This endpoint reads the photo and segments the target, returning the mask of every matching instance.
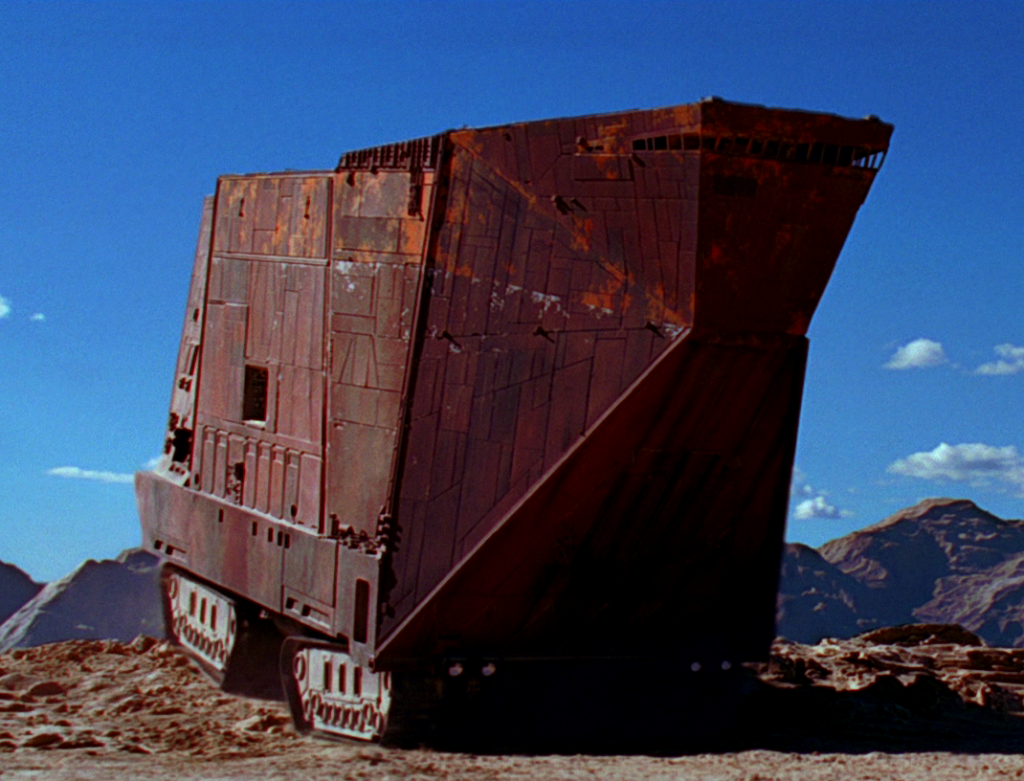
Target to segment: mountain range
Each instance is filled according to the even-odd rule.
[[[1001,519],[964,499],[929,499],[895,514],[878,523],[829,542],[816,549],[798,543],[784,546],[776,615],[777,635],[792,641],[812,644],[826,637],[844,639],[883,627],[917,623],[957,624],[975,633],[991,646],[1024,648],[1024,521]],[[140,634],[163,637],[158,558],[140,549],[129,549],[113,560],[87,561],[67,576],[46,585],[36,583],[14,566],[0,562],[0,651],[71,639],[113,639],[129,641]]]
[[[1001,519],[965,499],[929,499],[895,514],[878,523],[829,542],[816,549],[795,543],[784,547],[777,607],[777,634],[796,642],[813,643],[825,637],[845,638],[877,628],[912,623],[955,623],[977,634],[991,646],[1024,648],[1024,521]]]
[[[128,549],[112,560],[88,560],[64,577],[45,585],[35,583],[18,568],[0,562],[0,614],[4,619],[0,627],[0,652],[65,640],[94,639],[109,639],[129,642],[140,634],[163,638],[162,608],[159,589],[159,559],[140,549]],[[16,595],[23,597],[18,605],[13,605]]]

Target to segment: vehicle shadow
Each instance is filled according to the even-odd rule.
[[[620,729],[589,730],[587,705],[572,710],[572,722],[547,720],[545,729],[525,728],[521,715],[510,721],[493,712],[474,720],[475,729],[465,727],[439,734],[429,743],[437,749],[483,754],[562,754],[678,756],[705,753],[726,753],[758,749],[797,753],[906,753],[929,752],[981,753],[1024,753],[1024,717],[966,701],[940,681],[924,674],[906,684],[894,675],[882,674],[870,685],[854,692],[821,685],[765,682],[751,672],[738,691],[724,692],[704,691],[701,698],[682,698],[674,709],[634,710],[621,713]]]
[[[936,751],[966,753],[1018,753],[1024,750],[1024,720],[1021,716],[966,701],[935,677],[921,675],[906,684],[894,675],[883,674],[868,686],[856,691],[844,691],[818,685],[774,684],[752,679],[742,701],[731,750],[758,748],[790,752],[861,753],[876,751],[891,753]]]

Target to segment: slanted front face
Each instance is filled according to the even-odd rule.
[[[218,189],[203,334],[202,359],[198,382],[196,448],[193,460],[194,479],[203,492],[316,530],[320,526],[319,486],[324,453],[321,421],[324,413],[323,375],[325,364],[323,332],[328,195],[327,177],[306,175],[223,177]]]
[[[372,641],[376,628],[378,519],[389,501],[424,248],[434,172],[421,163],[414,172],[406,161],[384,160],[363,168],[335,172],[224,177],[205,210],[175,388],[167,462],[160,475],[185,490],[172,490],[147,478],[139,498],[149,543],[168,553],[179,566],[248,599],[329,633]]]
[[[448,192],[438,233],[426,320],[427,334],[420,360],[397,518],[404,540],[391,559],[395,584],[385,598],[384,636],[395,631],[428,597],[458,567],[485,577],[534,555],[532,546],[561,545],[565,562],[578,561],[584,537],[569,507],[550,523],[568,523],[565,535],[507,534],[500,549],[473,550],[522,511],[522,505],[578,450],[648,368],[678,339],[715,341],[715,348],[694,346],[673,381],[694,420],[666,423],[678,436],[670,441],[635,431],[637,448],[658,440],[665,457],[648,467],[674,476],[678,489],[664,494],[671,511],[659,505],[634,523],[662,523],[665,546],[684,544],[670,529],[683,523],[696,547],[752,522],[744,543],[724,549],[744,560],[768,594],[772,589],[774,564],[765,565],[777,547],[799,407],[804,355],[801,339],[873,175],[867,152],[884,150],[891,127],[875,123],[712,102],[669,109],[453,132]],[[514,612],[534,629],[542,624],[530,600],[561,600],[543,592],[541,572],[561,558],[535,560],[537,583],[501,597],[472,578],[450,588],[505,602],[494,627]],[[459,596],[437,613],[436,635],[457,634]],[[618,454],[594,451],[588,454],[593,475],[605,473]],[[683,599],[693,584],[674,580],[660,592],[668,601]],[[640,501],[643,494],[623,476],[619,499]],[[601,520],[611,528],[626,534],[621,514]],[[611,548],[598,546],[593,560],[616,560]],[[471,631],[478,642],[488,633],[484,617]],[[757,410],[771,407],[775,419],[757,424]],[[646,614],[665,614],[656,595]],[[487,558],[489,566],[470,564],[468,556]],[[762,491],[742,481],[763,481]]]

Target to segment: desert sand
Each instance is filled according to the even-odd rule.
[[[764,781],[771,779],[1007,779],[1024,777],[1024,728],[1017,685],[1024,682],[1020,652],[957,645],[942,637],[921,645],[901,645],[861,639],[808,646],[782,643],[774,647],[772,662],[751,673],[751,691],[732,746],[705,753],[682,753],[667,746],[662,756],[481,754],[420,749],[405,750],[320,741],[295,734],[282,703],[231,696],[214,687],[181,651],[167,643],[141,637],[129,644],[112,641],[71,641],[0,654],[0,778],[85,779],[309,779],[619,779],[626,781],[681,779]]]

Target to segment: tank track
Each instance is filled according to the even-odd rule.
[[[349,653],[347,645],[296,635],[284,636],[296,627],[286,627],[284,634],[269,615],[173,567],[165,566],[161,574],[166,636],[182,648],[211,681],[226,691],[280,699],[283,692],[298,732],[324,738],[380,742],[385,734],[390,706],[390,674],[373,672],[365,654]]]
[[[235,601],[223,594],[186,576],[174,568],[164,567],[161,574],[161,583],[164,600],[164,617],[166,634],[180,645],[218,685],[223,684],[238,636],[238,625]]]
[[[267,699],[283,700],[282,685],[277,673],[279,656],[284,636],[271,617],[249,602],[237,599],[209,584],[205,583],[174,567],[164,564],[161,574],[165,636],[182,648],[212,682],[227,692]]]
[[[167,633],[224,691],[286,701],[298,733],[333,740],[413,747],[426,744],[440,747],[515,750],[657,750],[722,733],[744,681],[740,669],[727,663],[706,664],[664,659],[490,659],[479,657],[447,657],[417,670],[375,671],[368,647],[303,635],[304,628],[270,616],[245,600],[238,600],[173,568],[165,567],[163,579]]]
[[[391,704],[391,674],[373,672],[366,658],[350,652],[342,644],[317,641],[299,637],[289,637],[284,641],[280,658],[281,679],[296,729],[301,733],[326,738],[338,738],[377,742],[384,738]]]

